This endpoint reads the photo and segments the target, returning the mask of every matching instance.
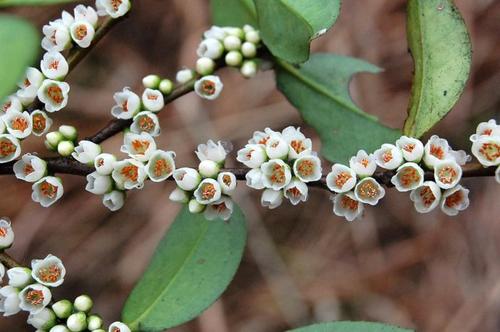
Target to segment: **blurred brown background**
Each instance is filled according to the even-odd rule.
[[[500,331],[500,187],[491,179],[465,179],[464,184],[472,189],[470,209],[455,218],[448,218],[438,211],[425,215],[416,214],[407,195],[390,190],[380,207],[367,209],[363,219],[350,224],[334,216],[328,193],[313,189],[308,203],[295,207],[285,204],[273,212],[260,208],[260,194],[240,184],[236,199],[243,207],[248,217],[249,239],[242,264],[233,282],[221,299],[197,319],[172,330],[177,332],[278,331],[316,321],[337,320],[374,320],[416,328],[420,331]],[[62,258],[69,272],[64,286],[55,291],[55,296],[72,298],[86,292],[95,298],[97,312],[103,314],[107,322],[118,319],[122,304],[146,265],[157,243],[180,208],[167,199],[173,183],[147,184],[144,190],[130,193],[126,206],[117,213],[111,213],[101,205],[100,198],[83,191],[86,179],[73,176],[63,176],[66,194],[57,205],[46,210],[30,200],[31,186],[10,177],[1,177],[0,215],[10,216],[18,238],[10,254],[25,263],[52,253]],[[153,72],[172,78],[179,67],[194,65],[196,47],[202,32],[211,25],[207,0],[135,1],[131,17],[116,27],[68,78],[72,88],[69,107],[55,116],[55,125],[70,124],[78,126],[82,137],[92,134],[109,121],[113,93],[128,85],[139,91],[142,76]],[[405,0],[345,0],[339,21],[325,36],[313,43],[313,50],[360,57],[386,69],[379,75],[360,75],[353,82],[351,89],[356,101],[367,111],[378,115],[387,124],[400,128],[404,120],[411,82],[412,66],[405,37]],[[241,147],[254,131],[269,126],[278,130],[288,125],[301,125],[319,150],[320,143],[313,130],[303,124],[298,114],[275,89],[272,71],[261,73],[253,80],[244,80],[236,71],[225,69],[221,73],[225,86],[221,98],[214,102],[205,102],[191,93],[168,106],[161,116],[162,136],[158,139],[159,147],[177,151],[177,165],[195,165],[194,147],[209,138],[231,140],[236,148]],[[465,93],[454,110],[433,132],[448,138],[456,148],[469,149],[468,137],[478,122],[498,115],[500,103],[500,0],[456,0],[471,33],[474,48],[472,76]],[[33,21],[39,27],[60,15],[61,6],[9,10]],[[0,320],[0,331],[31,331],[23,322],[24,316]],[[39,140],[31,138],[24,145],[26,151],[44,151]],[[105,150],[117,152],[122,138],[119,134],[105,144]]]

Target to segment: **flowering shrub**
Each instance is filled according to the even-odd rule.
[[[478,125],[476,133],[471,136],[471,152],[480,164],[466,165],[473,159],[464,151],[453,150],[446,139],[433,135],[425,143],[419,138],[450,111],[463,89],[470,68],[470,45],[465,26],[452,3],[445,1],[443,21],[433,22],[433,0],[426,3],[410,0],[408,9],[409,43],[414,52],[416,71],[408,117],[402,132],[386,127],[356,106],[348,94],[348,81],[353,74],[362,71],[377,72],[378,68],[360,60],[326,54],[309,56],[309,42],[327,32],[339,14],[339,0],[328,0],[322,5],[311,0],[285,5],[282,0],[253,0],[251,20],[233,12],[231,25],[216,17],[226,10],[223,0],[212,0],[217,24],[204,32],[196,51],[198,58],[192,68],[181,68],[173,80],[153,74],[144,76],[142,93],[125,87],[113,95],[114,103],[110,111],[113,121],[92,136],[79,140],[76,127],[64,125],[51,132],[52,118],[65,109],[71,96],[70,86],[65,80],[71,71],[113,25],[124,19],[132,8],[130,0],[97,0],[95,7],[79,5],[44,26],[41,46],[45,51],[38,67],[26,67],[33,59],[18,59],[24,74],[15,93],[3,93],[0,114],[0,171],[32,184],[32,200],[47,208],[64,202],[64,178],[56,176],[67,173],[86,176],[86,191],[101,196],[103,205],[111,211],[118,211],[125,205],[128,191],[141,189],[149,182],[175,181],[176,186],[168,198],[185,206],[157,250],[149,268],[132,293],[123,310],[123,321],[109,324],[108,332],[158,331],[180,324],[195,317],[220,296],[233,276],[241,258],[246,236],[244,217],[233,198],[238,182],[244,180],[248,187],[261,191],[261,205],[273,210],[288,200],[292,205],[307,204],[310,187],[319,187],[331,193],[334,214],[350,221],[363,218],[366,205],[377,206],[391,187],[408,194],[417,212],[428,213],[439,207],[443,213],[453,216],[469,207],[469,190],[460,183],[463,177],[494,176],[500,184],[500,126],[493,119]],[[244,166],[225,168],[233,149],[231,142],[209,140],[194,151],[200,162],[197,167],[184,166],[170,147],[161,149],[154,140],[161,134],[159,116],[165,105],[191,91],[203,99],[212,100],[223,96],[224,84],[216,72],[220,67],[233,67],[245,78],[253,78],[260,69],[275,69],[278,87],[321,137],[323,150],[319,153],[313,150],[312,141],[297,127],[289,126],[280,131],[268,128],[255,132],[246,145],[237,149],[236,160]],[[26,322],[39,331],[104,331],[106,326],[100,316],[92,313],[93,300],[84,294],[71,301],[54,299],[51,291],[72,276],[59,258],[53,255],[33,260],[30,267],[21,266],[4,252],[0,256],[0,281],[7,274],[7,283],[0,291],[0,310],[6,317],[24,311],[30,313]],[[431,29],[435,23],[452,29],[445,37],[454,40],[453,47],[434,57],[459,57],[454,67],[430,60],[424,69],[421,60],[423,52],[436,49],[435,41],[416,33],[417,26]],[[46,157],[23,150],[23,140],[32,135],[45,137],[45,147],[58,157]],[[446,99],[437,101],[418,72],[425,70],[427,80],[446,80],[450,93]],[[0,219],[0,249],[5,250],[13,244],[14,234],[9,220]],[[123,135],[122,156],[103,150],[100,144],[121,131]],[[208,251],[214,258],[201,268],[195,259]],[[371,331],[378,325],[352,323],[352,329]],[[175,271],[165,266],[164,262],[178,262],[179,268]],[[187,289],[177,282],[179,274],[189,282]],[[22,22],[15,19],[21,32],[31,34]],[[417,11],[428,12],[427,18],[418,17]],[[327,161],[334,163],[330,168],[322,168]],[[12,75],[10,85],[21,76]],[[289,27],[294,27],[294,34],[287,33]]]

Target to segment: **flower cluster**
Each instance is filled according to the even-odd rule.
[[[307,200],[308,194],[308,182],[320,180],[322,175],[321,161],[312,150],[312,141],[304,136],[300,129],[289,126],[280,133],[267,128],[262,132],[256,130],[246,146],[238,151],[237,160],[252,169],[246,175],[246,182],[249,187],[256,189],[264,189],[261,198],[261,205],[273,209],[281,205],[284,196],[294,205]]]
[[[375,205],[384,197],[385,191],[374,175],[377,167],[394,172],[390,182],[401,192],[410,192],[410,197],[414,204],[416,210],[421,213],[426,213],[431,211],[439,205],[445,214],[452,216],[465,209],[469,204],[468,194],[469,190],[459,184],[462,176],[462,166],[471,158],[463,151],[456,151],[451,148],[446,140],[433,135],[425,145],[418,139],[404,136],[397,140],[395,144],[384,144],[372,154],[367,154],[364,150],[360,150],[357,155],[350,159],[349,167],[341,164],[334,164],[331,171],[327,176],[326,182],[329,189],[338,194],[333,197],[334,207],[334,213],[351,221],[360,216],[364,209],[364,204]],[[425,181],[425,169],[433,172],[433,180]]]
[[[476,133],[470,136],[470,140],[473,144],[471,149],[472,153],[484,167],[496,167],[495,177],[497,182],[500,183],[500,124],[499,126],[493,118],[487,122],[483,122],[479,124],[476,130]]]
[[[8,279],[5,286],[0,288],[0,312],[5,316],[12,316],[22,311],[30,313],[26,322],[39,331],[58,332],[71,332],[88,331],[104,332],[102,318],[98,315],[90,313],[93,306],[93,300],[88,295],[80,295],[72,302],[66,299],[54,302],[51,289],[55,288],[63,284],[66,274],[66,270],[61,260],[57,257],[50,254],[43,259],[36,259],[31,261],[31,268],[19,266],[6,270],[5,266],[0,263],[0,284],[6,274]],[[0,217],[0,249],[5,249],[13,245],[14,235],[9,219]],[[129,328],[121,322],[115,322],[109,327],[108,332],[130,332]]]
[[[227,154],[231,149],[230,144],[225,142],[214,142],[210,140],[205,144],[200,144],[195,152],[200,161],[198,169],[186,167],[176,169],[172,175],[178,187],[170,194],[170,200],[181,203],[187,203],[190,213],[199,213],[203,212],[206,219],[213,220],[219,217],[224,220],[228,220],[231,216],[233,211],[233,202],[231,196],[236,188],[237,182],[236,176],[230,171],[220,171],[224,165]]]

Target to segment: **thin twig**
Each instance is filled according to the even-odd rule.
[[[12,268],[21,266],[21,264],[19,263],[9,255],[8,254],[4,252],[0,252],[0,263],[1,263],[6,267],[9,269]]]

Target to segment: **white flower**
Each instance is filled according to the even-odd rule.
[[[15,159],[20,155],[21,151],[20,143],[18,139],[13,136],[9,134],[0,134],[0,164],[9,162]]]
[[[143,187],[145,179],[147,178],[147,175],[144,164],[134,159],[125,159],[125,160],[114,162],[114,169],[112,173],[112,177],[117,183],[121,185],[126,189],[133,189],[135,188],[140,189]]]
[[[164,105],[164,99],[162,94],[159,90],[148,88],[146,88],[143,93],[142,97],[142,101],[145,108],[150,111],[154,112],[158,112],[163,109]]]
[[[214,60],[220,58],[224,52],[224,48],[220,41],[214,38],[207,38],[202,41],[199,45],[197,49],[197,55],[200,57],[207,57]]]
[[[274,209],[281,205],[283,201],[283,191],[281,190],[265,189],[262,193],[261,200],[261,204],[263,207],[267,207],[270,209]]]
[[[79,21],[80,20],[84,20],[88,22],[94,27],[97,25],[98,17],[97,12],[90,6],[86,6],[79,4],[81,5],[77,5],[74,9],[74,16],[75,20]]]
[[[101,153],[95,157],[94,164],[94,166],[98,174],[103,175],[110,175],[112,172],[114,168],[114,163],[116,162],[116,158],[114,155],[107,153]]]
[[[124,204],[126,196],[125,192],[117,190],[114,190],[110,192],[105,194],[104,195],[102,201],[104,206],[108,208],[111,211],[116,211],[122,208]]]
[[[121,148],[121,152],[127,153],[131,157],[139,161],[145,162],[149,160],[153,153],[156,149],[156,144],[152,136],[144,132],[140,134],[126,133],[124,137],[124,143]]]
[[[409,191],[421,186],[424,181],[424,172],[422,168],[418,164],[411,162],[407,162],[399,167],[396,174],[391,178],[391,183],[395,186],[398,191],[403,192]]]
[[[18,84],[20,89],[16,92],[16,96],[18,97],[22,104],[27,105],[31,104],[37,96],[37,92],[43,81],[44,77],[42,73],[36,68],[32,67],[28,67],[26,71],[25,76]]]
[[[100,6],[105,10],[107,14],[113,18],[117,18],[125,15],[130,9],[131,8],[131,4],[129,0],[99,0],[100,2]]]
[[[280,133],[272,133],[266,141],[265,145],[265,149],[267,156],[271,159],[284,159],[288,156],[289,152],[289,144],[284,139]]]
[[[56,51],[50,51],[45,53],[40,63],[40,67],[43,73],[47,78],[56,80],[60,80],[64,79],[67,74],[69,70],[69,66],[65,58],[60,52]]]
[[[231,198],[227,196],[223,196],[215,202],[210,204],[205,208],[204,213],[204,217],[208,220],[215,220],[217,217],[225,221],[231,218],[233,210],[233,202]]]
[[[5,267],[1,262],[0,265],[0,282],[1,284],[5,275],[6,269],[5,271]],[[0,235],[1,237],[1,233],[0,231]]]
[[[356,199],[363,203],[372,205],[376,205],[379,201],[381,199],[385,196],[385,190],[374,178],[370,177],[366,177],[359,181],[355,188],[354,192]]]
[[[186,69],[179,70],[176,74],[176,79],[180,84],[184,84],[190,81],[194,78],[194,72],[190,69],[184,68]]]
[[[265,146],[271,135],[275,134],[276,135],[280,135],[280,133],[273,130],[269,128],[264,128],[264,132],[260,131],[255,131],[253,134],[252,138],[248,140],[249,145],[250,144],[259,144]]]
[[[302,201],[303,202],[307,201],[308,195],[308,189],[307,185],[303,182],[296,178],[293,178],[290,182],[284,189],[284,196],[289,199],[292,204],[296,205]]]
[[[294,173],[301,181],[306,182],[317,181],[321,179],[322,173],[321,163],[320,159],[316,156],[312,155],[307,155],[297,158],[293,165],[293,169]]]
[[[120,92],[116,92],[113,97],[116,103],[112,108],[111,112],[113,116],[119,119],[132,119],[136,113],[140,110],[141,102],[139,96],[134,93],[127,86]]]
[[[1,217],[3,218],[0,218],[0,249],[4,249],[9,248],[13,244],[15,237],[15,235],[12,229],[11,223],[9,219],[5,217]],[[0,276],[0,283],[2,278]],[[2,276],[3,278],[3,273]]]
[[[303,133],[301,133],[300,128],[296,128],[291,126],[289,126],[282,131],[282,135],[283,139],[287,142],[289,146],[289,150],[288,157],[290,159],[296,159],[301,156],[310,154],[312,150],[312,143],[311,139],[305,137]]]
[[[70,27],[70,33],[73,40],[79,47],[83,48],[87,48],[90,46],[95,35],[95,30],[93,25],[88,22],[84,20],[76,20]]]
[[[40,203],[44,207],[49,207],[61,198],[64,192],[64,188],[60,179],[52,176],[48,176],[43,178],[37,182],[33,184],[32,189],[32,197],[33,201]]]
[[[21,159],[16,162],[13,167],[14,172],[16,177],[21,180],[29,182],[35,182],[39,180],[46,175],[47,169],[47,163],[39,157],[32,155],[28,153],[28,154],[23,155]]]
[[[5,286],[0,289],[0,312],[3,312],[5,317],[11,316],[16,314],[22,309],[19,307],[20,301],[18,294],[18,289],[14,287],[9,285],[10,286]]]
[[[265,187],[263,180],[264,176],[264,175],[260,168],[255,168],[246,173],[245,177],[247,186],[254,189],[264,189]]]
[[[290,168],[283,160],[279,159],[273,159],[266,162],[261,165],[262,177],[262,182],[266,188],[270,188],[276,190],[282,189],[290,183],[292,176]],[[248,180],[248,176],[252,171],[247,174],[247,182]]]
[[[201,78],[196,81],[194,87],[196,94],[203,98],[210,100],[216,99],[220,94],[223,88],[223,84],[218,76],[212,75],[208,75]]]
[[[470,202],[468,197],[469,193],[469,189],[465,188],[461,185],[457,185],[457,186],[447,190],[442,194],[441,203],[441,210],[449,216],[456,216],[459,212],[464,210],[468,207]]]
[[[498,184],[499,183],[500,185],[500,166],[498,166],[495,172],[495,178]]]
[[[201,162],[202,161],[207,160],[211,160],[217,163],[223,164],[229,151],[230,149],[226,143],[227,142],[218,141],[216,144],[213,140],[208,140],[206,144],[199,144],[195,153]]]
[[[56,112],[60,110],[66,106],[68,102],[68,94],[70,90],[70,86],[65,82],[61,82],[53,80],[45,79],[42,84],[38,91],[38,96],[39,100],[45,104],[45,109],[49,112]]]
[[[12,95],[7,97],[5,101],[4,101],[0,110],[0,116],[3,114],[9,113],[12,111],[22,112],[23,110],[23,106],[20,100],[17,96]]]
[[[87,140],[83,140],[79,142],[78,146],[75,147],[75,151],[71,154],[73,158],[80,162],[80,163],[92,165],[97,157],[102,152],[100,145]]]
[[[424,152],[424,148],[423,143],[419,140],[415,138],[405,136],[401,136],[396,142],[396,145],[401,151],[405,160],[411,162],[420,162],[423,156]]]
[[[450,159],[448,160],[440,161],[434,165],[434,177],[435,181],[440,188],[445,189],[449,189],[453,187],[458,184],[462,176],[462,168],[454,160]]]
[[[63,9],[61,16],[61,18],[55,21],[62,22],[66,27],[70,27],[71,25],[74,21],[75,20],[73,16],[68,12],[64,10]]]
[[[333,199],[333,210],[334,214],[340,217],[344,217],[347,221],[352,221],[361,216],[364,210],[364,204],[358,200],[353,192],[348,192],[346,193],[341,193],[336,195]]]
[[[201,176],[196,169],[185,167],[174,170],[173,177],[179,187],[183,190],[187,191],[191,191],[197,188],[201,180]]]
[[[472,153],[478,160],[482,165],[487,167],[500,165],[500,136],[488,136],[484,135],[478,137],[473,143],[471,149]]]
[[[478,139],[482,137],[495,136],[500,136],[500,125],[497,124],[495,119],[492,119],[487,122],[483,122],[478,125],[476,131],[476,133],[470,136],[470,138],[471,142],[475,142]]]
[[[246,166],[250,168],[257,168],[261,166],[267,159],[267,155],[263,146],[258,144],[247,144],[244,148],[240,149],[237,154],[237,161],[241,162]]]
[[[427,213],[431,211],[436,208],[439,204],[441,197],[441,190],[435,182],[431,181],[425,181],[421,186],[413,190],[410,194],[410,198],[414,203],[415,208],[417,212],[422,213]]]
[[[171,193],[169,196],[169,199],[174,202],[181,203],[187,203],[189,199],[188,193],[180,188],[178,187],[176,187]]]
[[[146,166],[146,170],[149,177],[153,182],[160,182],[165,180],[170,177],[173,173],[175,169],[175,162],[174,160],[175,156],[175,152],[171,151],[156,150],[152,154],[148,163]]]
[[[57,20],[48,23],[48,25],[44,25],[42,30],[45,37],[42,40],[41,44],[43,49],[47,51],[57,51],[61,52],[67,49],[71,46],[71,38],[70,33],[68,27],[64,24],[62,20]]]
[[[118,322],[113,322],[109,327],[108,332],[131,332],[130,328],[126,325],[124,323]]]
[[[334,164],[331,171],[326,178],[326,183],[329,189],[337,193],[341,193],[349,191],[353,189],[356,184],[356,173],[350,168],[344,165],[340,164]]]
[[[432,168],[440,161],[448,159],[452,159],[456,161],[459,165],[463,165],[470,160],[470,156],[467,155],[465,151],[461,150],[459,151],[455,151],[451,149],[447,141],[447,140],[439,138],[437,135],[433,135],[426,144],[424,148],[424,156],[423,160],[427,167]]]
[[[140,112],[136,115],[135,115],[133,119],[133,123],[131,124],[130,129],[132,133],[140,134],[141,132],[145,132],[149,134],[154,137],[159,136],[161,131],[158,116],[150,111],[143,111],[145,112]]]
[[[8,285],[17,288],[23,288],[32,282],[31,274],[31,270],[27,268],[21,267],[15,267],[8,270],[7,273],[9,281]]]
[[[208,178],[201,181],[198,187],[194,192],[194,196],[198,203],[205,205],[218,201],[221,197],[222,193],[222,189],[220,185],[215,179]]]
[[[66,270],[61,260],[57,257],[50,254],[45,258],[41,260],[37,259],[32,260],[31,264],[32,270],[32,277],[40,284],[50,287],[58,287],[64,282],[64,278],[66,274]]]
[[[24,288],[19,294],[20,303],[19,305],[22,310],[28,311],[32,314],[36,314],[42,311],[50,302],[52,298],[52,294],[48,288],[42,285],[38,284],[33,284]]]
[[[89,192],[96,195],[102,195],[108,192],[112,189],[113,183],[112,178],[108,175],[101,175],[96,171],[91,173],[86,176],[87,182],[85,189]]]
[[[205,39],[213,38],[218,40],[221,41],[226,37],[227,33],[223,28],[216,26],[212,26],[209,30],[205,31],[203,35]]]
[[[3,116],[3,120],[6,126],[8,132],[13,136],[19,139],[22,139],[27,137],[31,134],[32,130],[32,120],[30,114],[26,111],[22,113],[17,111],[10,111]]]
[[[47,330],[51,328],[55,325],[56,321],[56,316],[52,310],[51,309],[43,308],[41,311],[36,314],[31,314],[28,316],[27,323],[37,329],[43,330]]]
[[[1,118],[1,113],[0,116],[0,134],[1,134],[5,133],[6,129],[6,128],[5,124]]]
[[[383,144],[380,149],[377,149],[374,153],[375,161],[378,166],[385,169],[393,170],[399,167],[403,162],[403,155],[401,151],[395,145],[389,144]]]
[[[48,116],[45,112],[38,110],[36,110],[31,113],[32,131],[32,133],[36,136],[41,136],[43,135],[49,130],[53,123],[52,119],[48,117]]]
[[[350,168],[360,177],[372,176],[376,169],[377,165],[375,162],[375,158],[372,154],[368,155],[364,150],[359,150],[356,156],[351,157],[349,164]]]
[[[217,175],[217,180],[221,187],[222,191],[223,194],[227,195],[231,195],[234,191],[236,187],[237,183],[237,181],[236,177],[233,173],[229,172],[222,172]]]

